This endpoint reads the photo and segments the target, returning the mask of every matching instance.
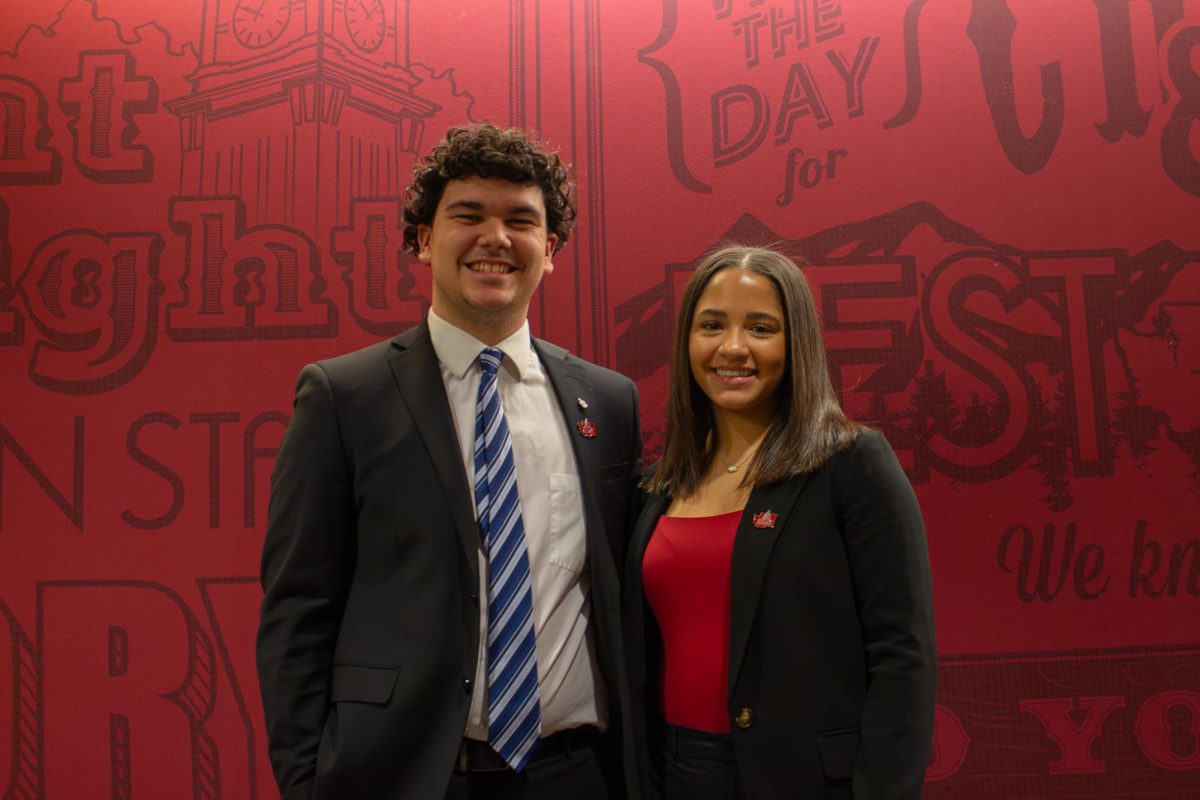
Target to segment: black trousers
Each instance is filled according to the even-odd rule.
[[[452,774],[445,800],[609,800],[608,775],[599,758],[596,744],[587,744],[579,747],[557,748],[552,754],[540,756],[536,753],[520,774],[508,769],[492,771],[457,770]]]
[[[730,736],[689,729],[666,724],[663,753],[664,800],[735,800],[737,796],[737,770]]]

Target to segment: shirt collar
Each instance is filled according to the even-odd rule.
[[[480,352],[488,346],[471,334],[442,319],[431,308],[428,313],[428,326],[433,347],[439,360],[456,379],[462,379],[477,360]],[[529,374],[529,366],[536,357],[532,344],[527,319],[518,330],[494,346],[505,354],[504,364],[520,382]]]

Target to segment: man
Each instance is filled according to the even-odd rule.
[[[600,798],[635,793],[620,767],[631,740],[621,731],[630,718],[618,626],[618,572],[625,550],[628,499],[640,473],[640,445],[636,391],[630,381],[529,336],[529,301],[568,235],[575,215],[568,172],[558,158],[519,132],[484,126],[456,128],[417,165],[405,208],[405,247],[433,272],[432,306],[427,321],[390,341],[304,368],[297,384],[294,413],[274,468],[262,570],[264,592],[257,652],[270,755],[283,798]]]

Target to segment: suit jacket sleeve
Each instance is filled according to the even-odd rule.
[[[833,492],[850,567],[866,654],[868,682],[861,723],[861,740],[853,775],[853,795],[860,798],[920,798],[932,734],[936,662],[928,557],[923,523],[915,495],[886,438],[875,432],[867,432],[847,451],[838,455]]]
[[[261,562],[262,600],[256,655],[267,730],[268,750],[283,799],[310,797],[318,748],[329,705],[331,663],[354,564],[355,520],[352,479],[342,444],[336,408],[328,376],[320,365],[309,365],[300,373],[292,416],[272,473],[267,529]]]

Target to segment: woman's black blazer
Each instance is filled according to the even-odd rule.
[[[739,798],[856,798],[870,800],[919,798],[932,736],[936,662],[928,557],[923,524],[915,495],[885,437],[869,430],[815,472],[753,490],[736,532],[731,567],[732,599],[727,707],[738,771]],[[636,733],[644,738],[646,761],[638,767],[645,785],[654,785],[661,741],[660,698],[661,642],[642,590],[642,558],[651,535],[671,498],[650,496],[634,528],[627,568],[623,610]]]

